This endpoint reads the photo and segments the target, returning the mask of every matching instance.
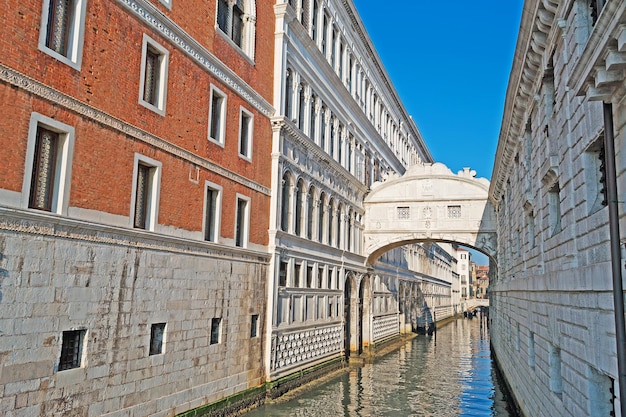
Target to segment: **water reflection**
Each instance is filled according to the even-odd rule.
[[[245,417],[274,416],[415,416],[493,416],[502,417],[513,416],[507,412],[507,406],[496,380],[490,356],[488,333],[480,320],[460,319],[437,330],[436,336],[418,336],[403,347],[380,358],[375,363],[351,370],[287,402],[265,406],[247,413]]]

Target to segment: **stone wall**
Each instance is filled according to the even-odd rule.
[[[0,353],[2,363],[0,378],[0,415],[123,416],[170,415],[209,403],[264,383],[262,336],[264,332],[266,259],[223,249],[217,251],[204,244],[169,238],[155,239],[149,235],[121,229],[88,227],[84,224],[50,218],[38,220],[3,210],[0,223]],[[84,330],[79,367],[60,371],[59,364],[63,334],[67,330]],[[165,323],[162,354],[150,354],[151,326],[156,323]],[[213,318],[221,318],[219,342],[211,345],[211,327]],[[256,338],[251,336],[251,315],[260,317]]]

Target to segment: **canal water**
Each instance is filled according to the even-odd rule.
[[[509,411],[490,356],[489,335],[484,321],[478,318],[472,319],[459,319],[439,328],[434,336],[421,335],[408,342],[401,348],[376,359],[375,363],[352,369],[305,392],[287,401],[266,405],[246,413],[244,417],[291,416],[303,417],[318,416],[394,416],[430,416],[435,417],[458,416],[481,416],[514,417],[515,413]]]

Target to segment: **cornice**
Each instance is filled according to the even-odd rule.
[[[255,182],[184,149],[117,118],[46,85],[0,63],[0,81],[39,97],[52,103],[58,105],[95,122],[138,140],[163,151],[199,166],[260,193],[270,196],[272,192],[269,188]]]
[[[623,80],[625,75],[623,70],[626,65],[626,3],[622,0],[608,0],[599,16],[597,21],[580,57],[573,68],[568,85],[576,95],[582,96],[586,95],[589,100],[610,100],[613,93]]]
[[[17,233],[93,243],[167,252],[195,256],[202,256],[255,263],[267,263],[269,259],[269,253],[234,247],[230,247],[213,243],[175,237],[137,229],[116,227],[53,215],[46,212],[8,208],[0,206],[0,231]]]
[[[339,179],[355,194],[355,199],[362,201],[368,189],[335,160],[331,158],[314,143],[309,139],[303,135],[301,131],[293,126],[294,125],[282,117],[272,119],[272,123],[275,129],[283,130],[291,139],[294,142],[314,158],[318,165],[324,166],[332,178]],[[341,196],[345,203],[352,206],[356,203],[345,198],[340,190],[325,183],[307,173],[281,154],[282,159],[283,158],[302,173],[306,173],[312,182],[316,183],[319,188],[333,188],[337,196]]]
[[[219,79],[233,91],[246,100],[260,112],[268,117],[272,117],[275,111],[272,105],[268,102],[240,77],[233,71],[188,34],[180,27],[149,2],[142,0],[117,0],[125,9],[131,12],[134,16],[157,32],[213,76]]]
[[[489,192],[489,197],[495,206],[501,200],[508,177],[513,166],[513,159],[521,137],[525,129],[528,109],[532,107],[531,104],[537,84],[545,69],[544,56],[548,40],[555,25],[557,13],[562,4],[555,0],[527,0],[524,5],[518,38],[507,90],[500,134],[496,154]]]
[[[385,162],[397,172],[402,172],[406,170],[399,158],[385,141],[341,80],[329,64],[307,32],[293,14],[291,8],[287,8],[284,13],[289,23],[288,38],[291,45],[287,50],[287,55],[290,67],[300,74],[305,77],[307,83],[315,87],[315,92],[323,96],[325,104],[329,105],[329,98],[333,97],[333,112],[341,116],[343,122],[351,119],[352,123],[344,123],[347,128],[369,149],[374,153],[377,152],[385,158]],[[283,8],[278,9],[275,5],[275,10],[283,11]],[[367,144],[362,138],[368,138]],[[417,153],[422,157],[418,148]]]
[[[388,91],[395,105],[398,112],[400,112],[404,120],[411,128],[411,137],[414,142],[414,146],[420,150],[420,158],[423,154],[423,162],[434,162],[433,157],[426,145],[416,124],[410,115],[409,115],[400,99],[396,90],[390,81],[390,78],[372,44],[370,39],[365,30],[361,20],[357,13],[354,13],[356,9],[352,0],[340,0],[344,7],[352,23],[351,27],[357,35],[366,51],[368,55],[368,62],[373,64],[381,79]]]

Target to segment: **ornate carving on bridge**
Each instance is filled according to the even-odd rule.
[[[444,164],[436,163],[411,167],[402,177],[389,177],[385,182],[373,184],[371,191],[364,201],[365,214],[364,219],[364,227],[365,247],[368,265],[374,263],[381,254],[392,248],[419,241],[434,241],[455,242],[481,251],[495,261],[497,247],[495,210],[488,198],[489,181],[483,178],[475,178],[476,172],[467,168],[454,175]],[[415,216],[397,216],[401,207],[403,213],[415,213]]]

